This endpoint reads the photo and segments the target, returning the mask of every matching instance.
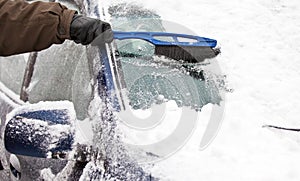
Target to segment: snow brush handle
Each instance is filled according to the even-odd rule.
[[[127,39],[141,39],[149,42],[155,45],[166,46],[185,46],[204,47],[209,47],[213,48],[217,46],[217,41],[213,39],[202,37],[190,35],[162,32],[129,32],[113,31],[114,35],[114,39],[122,40]],[[166,39],[168,38],[173,41],[167,41],[157,38],[161,38]],[[180,41],[182,39],[185,41]]]

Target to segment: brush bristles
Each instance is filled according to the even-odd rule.
[[[155,54],[158,55],[163,55],[170,58],[177,60],[182,60],[190,63],[194,63],[201,62],[208,58],[212,58],[217,56],[220,52],[219,53],[219,49],[215,50],[210,47],[206,47],[188,46],[162,46],[156,45],[155,50]]]

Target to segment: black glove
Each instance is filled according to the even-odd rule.
[[[76,43],[80,43],[84,45],[90,44],[96,37],[97,37],[104,41],[102,42],[109,43],[113,41],[113,33],[110,24],[100,20],[87,17],[80,15],[75,14],[72,20],[70,28],[70,33],[71,39],[75,41]]]

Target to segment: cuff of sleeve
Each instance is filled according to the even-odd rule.
[[[65,39],[71,39],[70,34],[70,28],[71,22],[75,13],[76,13],[76,11],[67,9],[66,8],[63,12],[63,14],[61,18],[61,23],[60,23],[58,31],[60,38]]]

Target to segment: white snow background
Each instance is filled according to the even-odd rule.
[[[194,134],[185,146],[174,155],[156,164],[152,170],[152,174],[163,176],[162,180],[182,181],[215,180],[300,180],[300,133],[276,130],[261,127],[265,124],[269,124],[295,128],[300,128],[299,112],[300,108],[300,60],[300,2],[296,0],[285,1],[281,0],[229,0],[225,1],[215,0],[142,0],[135,1],[147,8],[155,10],[163,19],[175,22],[183,25],[194,31],[197,35],[216,39],[223,53],[216,58],[220,66],[234,92],[226,94],[226,108],[222,126],[216,138],[207,149],[200,151],[199,146],[205,124],[200,119],[210,116],[210,106],[205,106],[200,114],[199,122]]]

